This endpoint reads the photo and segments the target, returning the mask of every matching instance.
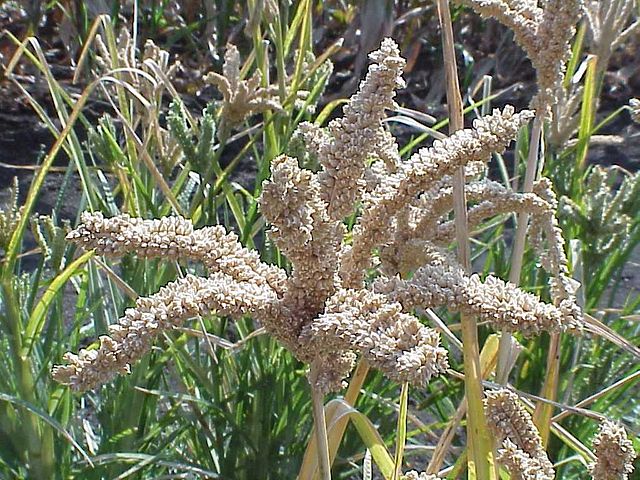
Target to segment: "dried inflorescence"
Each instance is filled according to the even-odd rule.
[[[514,479],[523,480],[553,480],[555,476],[553,465],[549,460],[543,446],[542,441],[530,415],[524,408],[516,394],[506,389],[486,392],[485,407],[488,426],[494,436],[497,443],[501,447],[498,451],[497,461],[505,465]]]
[[[8,201],[6,207],[0,209],[0,249],[5,250],[7,249],[13,233],[21,218],[23,208],[19,206],[18,202],[19,188],[18,178],[14,177],[11,185],[8,190]]]
[[[142,258],[163,258],[171,260],[189,260],[200,262],[212,273],[220,271],[239,281],[259,284],[266,283],[279,295],[283,295],[286,276],[284,270],[262,263],[257,252],[248,250],[240,245],[235,233],[227,233],[222,226],[213,226],[195,230],[189,220],[181,217],[166,217],[159,219],[148,220],[131,217],[125,214],[106,219],[100,212],[94,213],[84,212],[81,217],[81,224],[66,237],[86,250],[95,249],[97,253],[110,257],[120,257],[128,253],[133,253]]]
[[[388,374],[422,383],[446,369],[446,352],[438,346],[438,334],[420,325],[416,318],[401,312],[399,304],[392,305],[388,317],[353,318],[341,326],[344,337],[332,343],[313,341],[310,324],[332,314],[336,302],[326,301],[336,295],[358,299],[371,294],[382,308],[385,298],[370,293],[340,290],[336,271],[344,227],[337,215],[339,199],[327,193],[332,185],[346,185],[345,177],[353,178],[352,172],[338,168],[324,176],[300,169],[296,160],[282,156],[272,162],[272,177],[264,186],[261,204],[265,216],[271,225],[271,236],[292,263],[291,275],[259,261],[257,254],[241,247],[236,237],[218,226],[195,230],[187,220],[177,217],[154,220],[137,219],[124,215],[105,220],[100,214],[85,214],[79,227],[69,235],[70,240],[109,256],[119,256],[131,252],[147,258],[159,257],[202,262],[209,272],[209,279],[190,277],[170,284],[154,296],[139,301],[110,331],[112,337],[102,339],[98,351],[82,350],[79,355],[67,355],[68,366],[57,366],[53,376],[79,390],[95,387],[118,372],[123,372],[148,349],[151,341],[160,331],[174,327],[191,316],[215,312],[234,317],[250,313],[302,361],[318,360],[323,371],[313,379],[323,391],[339,388],[342,380],[353,365],[354,352],[360,352]],[[362,166],[377,144],[384,108],[392,105],[393,88],[400,84],[401,62],[396,45],[387,40],[378,54],[372,57],[376,62],[348,109],[348,121],[337,122],[330,128],[319,157],[329,159],[336,148],[349,142],[359,146],[358,155]],[[377,339],[376,349],[347,336],[355,332]],[[226,289],[226,298],[219,298],[219,291],[211,283],[222,282]],[[237,59],[231,54],[228,68],[237,74]],[[229,88],[239,85],[231,80]],[[412,347],[408,353],[402,349]]]
[[[387,39],[382,42],[380,49],[369,56],[374,62],[360,88],[345,107],[343,117],[332,121],[328,127],[328,135],[322,140],[317,141],[317,156],[324,170],[318,175],[321,188],[321,198],[328,206],[329,217],[333,220],[341,220],[353,211],[356,202],[361,198],[364,186],[363,176],[367,158],[372,150],[371,146],[380,143],[385,134],[381,124],[385,114],[385,109],[392,108],[396,89],[405,87],[401,75],[406,61],[400,56],[399,49],[391,39]]]
[[[115,75],[132,85],[146,101],[159,104],[166,85],[166,80],[173,80],[182,67],[179,61],[171,61],[169,52],[159,47],[150,39],[146,40],[140,56],[130,31],[125,27],[120,30],[116,43],[117,49],[112,55],[112,51],[105,43],[101,35],[96,35],[95,42],[96,55],[95,60],[101,75],[114,75],[113,71],[118,70]]]
[[[477,276],[470,276],[428,235],[421,237],[411,223],[412,209],[441,212],[447,209],[450,177],[455,170],[465,166],[469,179],[479,176],[492,153],[504,150],[534,113],[527,111],[516,113],[511,106],[475,121],[472,129],[463,130],[416,153],[407,161],[401,161],[394,138],[382,127],[384,109],[393,105],[394,89],[403,84],[400,76],[403,64],[396,45],[388,39],[371,57],[375,62],[344,112],[345,116],[324,129],[307,125],[302,127],[302,137],[323,168],[317,173],[301,168],[297,160],[283,155],[271,161],[271,178],[262,185],[261,210],[270,227],[269,235],[291,263],[291,273],[261,262],[257,254],[241,246],[236,236],[217,226],[194,229],[189,221],[180,217],[144,220],[122,215],[107,220],[100,214],[86,214],[68,238],[86,249],[95,249],[100,255],[119,256],[130,253],[143,257],[202,262],[208,272],[209,278],[189,276],[169,284],[157,294],[137,302],[100,342],[99,348],[65,356],[68,365],[55,367],[54,377],[78,390],[94,387],[122,372],[143,355],[160,332],[175,327],[192,316],[216,313],[236,318],[246,314],[255,318],[299,359],[313,365],[310,381],[322,392],[338,389],[352,367],[357,354],[392,378],[422,385],[448,368],[446,351],[439,346],[439,336],[410,313],[413,308],[442,305],[487,319],[507,331],[519,330],[526,335],[580,326],[579,312],[572,308],[575,302],[556,293],[560,301],[549,304],[492,276],[483,283]],[[469,212],[472,222],[506,209],[530,209],[546,219],[537,242],[553,275],[567,277],[566,263],[553,214],[555,199],[545,189],[525,197],[515,197],[487,182],[478,188],[478,205]],[[388,246],[396,242],[399,250],[420,261],[409,266],[414,275],[410,281],[387,275],[367,288],[363,282],[376,247],[380,247],[384,266]],[[363,209],[348,246],[343,219],[362,202]],[[232,76],[239,73],[239,59],[230,53],[227,68]],[[434,233],[445,239],[447,222],[436,220]],[[229,92],[239,88],[240,77],[227,79]],[[429,206],[429,195],[441,200]]]
[[[596,55],[599,66],[599,71],[606,67],[612,54],[621,46],[625,44],[640,28],[640,19],[630,22],[636,9],[634,0],[585,0],[585,18],[590,34],[588,38],[593,54]]]
[[[532,106],[545,112],[556,102],[555,95],[566,68],[566,63],[571,55],[570,41],[574,34],[576,25],[580,19],[584,10],[583,0],[547,0],[539,2],[538,0],[458,0],[463,4],[468,5],[485,18],[493,17],[513,31],[516,41],[525,51],[537,72],[538,93],[532,102]]]
[[[495,110],[492,115],[475,120],[473,129],[460,130],[444,140],[436,140],[432,147],[421,149],[407,161],[398,165],[398,172],[387,174],[373,190],[365,196],[362,215],[353,230],[353,241],[351,246],[343,251],[340,274],[344,285],[350,288],[358,288],[362,284],[365,270],[370,267],[371,252],[374,248],[391,240],[394,230],[388,226],[393,219],[422,192],[429,189],[443,176],[450,175],[458,168],[477,161],[487,161],[493,152],[502,152],[515,137],[518,131],[534,114],[530,111],[515,113],[513,107],[507,106],[501,111]]]
[[[410,471],[401,476],[401,480],[436,480],[439,478],[437,475],[429,474],[425,472],[418,472],[414,470]]]
[[[206,315],[214,312],[237,318],[249,314],[257,318],[267,318],[269,313],[265,311],[275,301],[276,294],[264,285],[239,281],[222,272],[217,272],[207,278],[188,275],[161,288],[159,292],[149,297],[138,298],[134,308],[127,309],[124,316],[115,324],[109,326],[109,336],[100,336],[100,345],[97,350],[83,349],[76,355],[68,352],[64,357],[68,365],[53,367],[53,377],[58,381],[79,390],[92,389],[111,380],[118,374],[129,373],[130,365],[141,359],[149,350],[156,337],[163,332],[179,326],[186,320],[198,315]]]
[[[596,456],[596,462],[589,467],[593,480],[627,480],[634,469],[633,464],[636,454],[632,443],[627,437],[625,429],[620,425],[611,421],[605,420],[601,424],[598,432],[593,442],[593,449]]]
[[[480,320],[492,323],[496,329],[509,332],[519,332],[528,337],[539,334],[543,331],[554,332],[565,330],[580,330],[582,323],[580,312],[574,308],[574,300],[557,306],[542,302],[539,297],[521,290],[511,283],[490,275],[482,282],[477,274],[467,275],[464,270],[450,254],[422,243],[413,253],[425,260],[425,264],[414,272],[409,281],[398,277],[381,277],[374,282],[375,291],[387,295],[391,300],[398,301],[407,311],[416,308],[432,308],[445,306],[452,311],[459,311],[464,314],[477,316]]]
[[[246,118],[251,115],[269,110],[281,110],[282,108],[277,98],[275,86],[262,87],[262,75],[257,69],[249,79],[243,80],[241,76],[241,61],[239,51],[235,45],[229,44],[225,53],[222,75],[212,71],[206,75],[204,79],[207,83],[215,85],[223,95],[221,117],[226,121],[228,126],[232,126],[242,122]]]
[[[640,99],[634,98],[632,98],[629,102],[629,106],[632,120],[637,123],[640,123]]]
[[[403,312],[400,303],[390,302],[385,296],[365,290],[340,290],[327,301],[325,312],[303,330],[302,336],[308,338],[310,345],[320,348],[329,348],[337,351],[352,350],[359,352],[372,365],[387,373],[389,377],[400,382],[410,382],[420,385],[430,378],[443,372],[447,366],[447,352],[439,346],[439,333],[424,326],[413,316]]]

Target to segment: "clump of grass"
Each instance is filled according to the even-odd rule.
[[[118,373],[128,373],[131,364],[139,361],[150,349],[152,341],[165,330],[178,327],[188,317],[213,313],[233,317],[251,315],[301,360],[309,364],[321,477],[330,478],[329,446],[321,398],[328,392],[339,389],[354,364],[355,353],[396,381],[422,384],[448,368],[445,351],[438,345],[438,335],[401,310],[453,304],[462,296],[461,309],[478,304],[472,314],[499,322],[503,329],[531,334],[538,331],[581,327],[581,314],[573,294],[575,286],[568,281],[562,238],[553,213],[556,206],[547,182],[538,195],[530,193],[533,203],[522,202],[523,211],[531,212],[543,205],[543,225],[536,235],[546,232],[548,249],[545,264],[555,276],[552,291],[560,317],[557,324],[548,326],[554,306],[540,304],[540,312],[528,318],[538,299],[513,288],[493,305],[490,291],[464,272],[449,255],[438,252],[430,241],[407,235],[411,208],[429,209],[430,185],[440,185],[434,196],[441,199],[449,187],[447,179],[460,167],[486,159],[491,152],[505,147],[532,115],[527,111],[517,114],[510,107],[475,122],[473,130],[461,130],[402,163],[395,148],[366,168],[365,159],[376,152],[370,148],[389,141],[381,126],[383,110],[390,105],[403,63],[395,45],[387,40],[371,58],[376,62],[345,110],[345,117],[332,121],[327,132],[311,129],[305,136],[323,168],[318,174],[300,169],[296,160],[283,156],[272,161],[272,176],[263,186],[261,208],[271,227],[271,237],[292,263],[292,274],[260,262],[256,255],[243,248],[219,226],[194,230],[188,221],[178,216],[149,221],[120,215],[107,220],[100,215],[85,215],[79,228],[69,238],[101,254],[120,256],[129,252],[145,258],[163,257],[176,260],[200,260],[211,273],[207,279],[188,274],[149,298],[142,298],[101,338],[98,350],[88,349],[65,357],[69,365],[55,367],[53,377],[79,391],[97,387]],[[403,243],[396,238],[397,254],[408,244],[417,252],[412,263],[404,262],[405,273],[414,276],[406,285],[398,278],[377,278],[375,292],[363,287],[373,249],[401,231]],[[363,214],[356,222],[350,245],[342,245],[342,218],[351,214],[361,197],[364,204]],[[511,194],[494,188],[489,197],[497,204]],[[500,458],[516,462],[518,449],[505,448]],[[486,217],[498,213],[484,204]],[[434,219],[444,216],[448,210],[441,207]],[[345,190],[347,184],[361,185],[359,189]],[[386,257],[395,265],[399,259]],[[366,174],[373,177],[365,184]]]
[[[229,46],[222,72],[208,74],[224,96],[196,116],[181,102],[172,82],[176,68],[165,51],[149,43],[143,52],[124,30],[119,43],[107,19],[98,20],[90,36],[102,28],[96,78],[75,104],[51,73],[36,42],[21,43],[17,56],[28,55],[48,79],[63,131],[33,102],[58,141],[43,163],[20,215],[4,216],[9,227],[2,273],[2,328],[8,332],[5,361],[2,432],[15,441],[0,447],[3,473],[13,476],[107,478],[171,475],[252,479],[257,467],[269,478],[324,478],[352,473],[363,443],[385,479],[460,477],[467,469],[474,478],[553,478],[553,471],[584,476],[588,464],[624,456],[623,475],[628,473],[632,450],[624,439],[603,455],[598,441],[592,453],[586,446],[592,418],[623,417],[634,407],[619,400],[638,380],[637,372],[627,373],[608,387],[582,399],[588,381],[579,366],[603,358],[624,369],[630,358],[598,340],[600,333],[635,354],[636,348],[591,316],[612,274],[632,249],[637,225],[632,201],[636,177],[624,174],[622,186],[600,169],[592,169],[583,189],[584,160],[594,127],[594,98],[602,63],[587,61],[577,140],[555,144],[576,156],[570,187],[558,204],[551,179],[541,176],[543,124],[557,122],[567,72],[575,73],[582,29],[568,55],[577,3],[470,2],[483,14],[488,6],[515,29],[538,71],[539,87],[532,133],[525,127],[535,113],[507,107],[476,119],[472,128],[464,129],[448,5],[439,1],[447,75],[450,133],[405,159],[393,135],[382,125],[402,80],[403,59],[393,41],[384,40],[359,90],[344,107],[343,115],[322,127],[335,102],[309,124],[330,70],[325,61],[332,49],[315,59],[310,50],[312,2],[301,1],[287,24],[287,9],[273,3],[254,9],[246,30],[253,47],[244,64],[240,52]],[[65,223],[30,215],[42,181],[58,151],[64,147],[83,183],[83,216],[68,238],[88,251],[74,259],[74,248],[64,244]],[[486,164],[517,139],[521,145],[530,141],[525,183],[520,193],[487,178]],[[103,92],[113,108],[91,131],[89,149],[80,143],[73,126],[91,124],[80,111],[93,89]],[[24,274],[20,265],[22,240],[29,221],[42,254],[38,271]],[[257,172],[253,187],[232,181],[237,163],[247,155],[256,159]],[[511,257],[500,249],[507,222],[515,212],[520,225]],[[65,321],[64,286],[77,292],[74,319]],[[52,382],[46,372],[63,357],[68,363],[54,367],[54,378],[76,390],[95,389],[79,397]],[[600,211],[608,218],[622,212],[618,223],[589,229]],[[487,266],[481,275],[472,273],[472,258],[488,252]],[[435,446],[426,469],[415,444]],[[526,390],[535,390],[544,387],[533,415]],[[613,31],[624,31],[630,12],[623,8]],[[631,336],[638,334],[622,318],[613,326]],[[495,374],[498,383],[514,382],[521,391],[485,382]],[[591,248],[601,256],[604,267],[590,266]],[[510,265],[512,282],[503,281],[489,266],[504,273]],[[412,412],[416,405],[429,411],[427,423]],[[348,420],[358,433],[342,442]],[[486,327],[501,330],[502,350]],[[341,391],[348,379],[347,391],[325,404],[325,397]],[[579,222],[559,222],[556,215],[572,215]],[[502,440],[493,446],[488,440],[491,428]],[[467,435],[456,435],[466,415]],[[624,313],[633,314],[638,302],[630,302]],[[299,160],[282,153],[302,150]],[[87,346],[83,339],[94,336],[100,341]],[[368,371],[377,367],[390,381]],[[590,246],[576,249],[576,237]],[[458,258],[447,250],[456,242]],[[398,403],[395,382],[402,384]],[[528,237],[533,255],[524,249]]]

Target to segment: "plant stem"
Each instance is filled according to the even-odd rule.
[[[539,109],[536,114],[533,124],[527,161],[524,184],[522,190],[525,194],[532,191],[538,168],[538,160],[542,129],[544,119],[542,114],[543,110]],[[529,218],[528,213],[520,213],[518,217],[511,260],[511,265],[509,281],[517,286],[520,282],[525,246],[526,234]],[[503,332],[500,341],[498,362],[496,372],[496,381],[502,384],[506,384],[513,363],[511,359],[513,352],[512,344],[513,340],[511,333]]]
[[[551,337],[549,348],[547,355],[547,372],[541,394],[542,397],[551,400],[556,400],[559,379],[560,359],[560,343],[561,337],[559,333],[553,333]],[[544,446],[548,445],[550,431],[551,421],[554,411],[554,406],[548,403],[538,402],[533,416],[533,420],[539,432]]]
[[[313,413],[314,421],[314,427],[317,444],[318,462],[320,477],[321,480],[331,480],[331,470],[327,432],[324,405],[324,395],[318,388],[316,383],[317,375],[319,367],[316,360],[312,363],[309,378],[312,394]]]
[[[483,394],[476,321],[473,317],[461,315],[465,380],[465,391],[468,403],[467,424],[467,433],[469,449],[469,471],[474,473],[479,480],[493,478],[490,462],[492,455],[492,444],[488,436],[483,404]],[[450,133],[464,128],[462,100],[460,95],[451,18],[447,0],[437,0],[438,14],[441,27],[443,52],[447,83],[447,100],[451,127]],[[470,254],[465,191],[465,177],[464,168],[460,167],[454,175],[453,183],[454,209],[458,258],[465,271],[470,272]]]
[[[345,402],[351,406],[355,406],[357,400],[369,370],[369,364],[364,360],[360,360],[356,368],[349,381],[349,385],[344,398]],[[301,480],[313,478],[316,475],[318,466],[316,459],[317,441],[317,437],[314,426],[312,436],[305,452],[302,465],[297,478]],[[328,433],[329,457],[330,465],[332,465],[345,432],[349,419],[345,417],[336,421]],[[325,422],[328,425],[332,425],[337,412],[335,406],[327,406]]]

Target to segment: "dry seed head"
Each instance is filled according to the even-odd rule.
[[[384,137],[384,131],[381,125],[386,109],[394,106],[395,89],[405,87],[401,75],[406,61],[401,57],[396,43],[390,39],[384,39],[379,50],[369,54],[374,63],[370,66],[366,77],[361,83],[358,91],[344,108],[344,116],[330,122],[328,128],[328,134],[321,143],[317,134],[311,147],[317,150],[317,156],[323,168],[318,177],[321,187],[321,197],[327,205],[329,217],[333,220],[341,220],[353,211],[356,202],[361,198],[365,183],[363,177],[366,159],[374,153]]]
[[[575,31],[575,26],[581,18],[584,8],[583,0],[544,0],[539,7],[538,1],[506,0],[458,0],[463,4],[468,5],[484,18],[493,17],[513,31],[517,43],[524,49],[537,72],[538,92],[532,101],[532,107],[548,114],[550,106],[556,102],[555,93],[566,69],[566,63],[571,54],[570,43]]]
[[[271,225],[270,235],[291,261],[293,268],[292,274],[287,281],[287,291],[285,302],[288,309],[296,315],[300,324],[296,330],[298,334],[302,324],[307,322],[322,311],[325,300],[335,291],[335,274],[338,250],[343,234],[342,223],[328,219],[326,204],[320,197],[320,186],[316,174],[299,168],[296,160],[282,155],[272,162],[272,177],[264,183],[260,204],[264,216]]]
[[[469,276],[450,254],[423,244],[423,251],[429,252],[425,259],[427,263],[416,271],[410,280],[404,280],[397,277],[378,278],[374,283],[374,290],[401,304],[407,310],[445,306],[452,311],[459,311],[468,315],[476,316],[483,321],[491,322],[497,330],[511,332],[519,332],[528,337],[536,335],[543,331],[552,332],[567,330],[574,332],[579,331],[582,325],[581,316],[576,316],[574,309],[562,304],[558,307],[542,302],[540,298],[496,277],[488,276],[483,283],[476,273]]]
[[[119,257],[131,252],[142,258],[163,258],[173,260],[190,260],[200,262],[212,273],[220,271],[239,281],[250,281],[259,284],[266,282],[279,295],[284,293],[286,276],[285,272],[279,268],[262,263],[257,253],[241,246],[235,234],[226,232],[222,226],[213,226],[195,230],[189,220],[179,216],[149,220],[131,217],[125,214],[106,219],[100,212],[92,213],[86,212],[81,215],[81,224],[67,235],[67,239],[77,244],[86,250],[95,249],[98,254],[110,257]]]
[[[302,139],[307,150],[313,157],[318,158],[320,154],[320,150],[322,146],[328,144],[330,141],[330,137],[327,130],[310,122],[303,122],[298,125],[296,132]]]
[[[429,307],[444,301],[443,305],[450,305],[454,309],[466,309],[481,314],[497,325],[505,325],[506,330],[521,329],[529,336],[541,330],[576,329],[582,324],[582,312],[577,304],[575,293],[579,285],[569,274],[568,263],[564,250],[564,240],[555,215],[557,202],[548,179],[544,178],[536,183],[532,193],[517,193],[487,179],[468,184],[465,189],[468,201],[475,204],[468,212],[468,225],[474,228],[490,217],[511,212],[529,213],[532,217],[530,234],[543,266],[550,274],[551,295],[555,308],[550,308],[537,299],[493,277],[487,279],[487,285],[482,285],[477,277],[468,278],[450,256],[437,254],[436,245],[444,248],[453,240],[455,232],[454,221],[441,221],[453,210],[453,197],[450,185],[438,184],[439,190],[433,189],[417,200],[415,207],[410,206],[397,216],[394,240],[381,248],[380,257],[383,273],[389,276],[399,274],[405,276],[419,268],[422,279],[421,298]],[[453,295],[453,290],[439,292],[437,281],[429,291],[428,287],[430,279],[446,272],[440,270],[443,265],[450,265],[445,275],[452,280],[446,284],[458,284],[458,291],[463,292],[464,301],[444,300],[447,296]],[[515,308],[512,318],[490,312],[510,311],[497,307],[505,300],[513,306],[519,304],[521,308]],[[481,291],[475,300],[469,300],[470,291]],[[493,286],[499,294],[493,297],[488,290]],[[487,295],[487,301],[480,300],[482,295]],[[544,320],[550,309],[551,318]]]
[[[640,20],[629,21],[634,14],[635,0],[586,0],[585,5],[585,12],[586,22],[589,28],[587,39],[590,43],[590,51],[596,55],[600,68],[606,67],[613,52],[635,34],[640,27]]]
[[[446,139],[435,141],[432,147],[422,149],[400,166],[397,173],[391,174],[372,192],[365,197],[364,208],[358,224],[353,228],[353,246],[342,254],[340,274],[345,287],[356,288],[361,286],[364,272],[370,265],[371,251],[375,246],[387,243],[391,239],[393,232],[389,225],[393,218],[420,193],[427,190],[444,175],[450,175],[458,168],[472,162],[487,161],[493,152],[502,152],[515,137],[519,129],[532,118],[533,112],[526,110],[516,114],[512,106],[506,106],[503,111],[495,110],[492,115],[476,119],[472,129],[459,130]]]
[[[555,476],[554,471],[544,467],[544,462],[538,457],[533,457],[515,445],[511,440],[507,438],[502,443],[501,448],[498,449],[496,460],[501,464],[505,466],[509,473],[511,480],[554,480]]]
[[[111,336],[102,340],[102,349],[67,355],[68,365],[54,368],[55,378],[78,389],[91,388],[127,370],[130,364],[147,351],[158,331],[175,326],[190,316],[215,312],[233,317],[250,314],[302,361],[322,365],[322,370],[314,371],[312,382],[324,391],[340,388],[343,379],[351,369],[357,351],[394,378],[424,383],[430,376],[445,370],[447,353],[438,346],[438,335],[382,296],[364,290],[344,292],[336,275],[338,253],[344,233],[342,218],[332,218],[322,192],[326,188],[317,175],[300,169],[295,160],[282,156],[272,162],[272,179],[265,183],[261,202],[265,216],[272,226],[272,237],[292,261],[292,273],[288,278],[283,270],[261,263],[256,252],[249,252],[238,243],[237,238],[219,226],[194,229],[186,219],[176,217],[153,220],[135,219],[123,214],[108,220],[100,214],[85,214],[80,225],[68,238],[86,248],[93,248],[102,254],[116,256],[134,252],[141,256],[200,261],[208,268],[210,278],[188,277],[170,284],[155,295],[138,301],[135,308],[127,311],[119,324],[110,328]],[[345,121],[336,123],[326,137],[312,132],[318,139],[317,153],[321,158],[323,149],[341,140],[345,146],[351,136],[361,138],[355,142],[370,153],[379,146],[385,146],[387,161],[396,156],[392,139],[380,126],[385,107],[392,104],[393,89],[400,84],[399,75],[403,62],[394,43],[389,40],[372,56],[376,63],[345,111]],[[334,329],[342,338],[333,339],[323,331],[323,341],[317,341],[308,333],[317,319],[337,315],[335,299],[343,295],[355,318],[343,323],[337,322]],[[229,79],[224,82],[214,75],[227,95],[246,87],[239,77],[239,57],[231,48],[224,68]],[[372,129],[372,135],[363,137],[358,128]]]
[[[445,372],[448,367],[447,353],[439,344],[439,335],[435,330],[425,327],[413,316],[403,312],[400,304],[391,302],[384,296],[364,290],[342,290],[337,291],[327,302],[325,312],[303,330],[302,337],[308,339],[311,347],[320,351],[332,351],[353,350],[359,352],[373,366],[379,369],[389,377],[400,382],[406,381],[420,385],[426,384],[432,376]]]
[[[12,237],[14,231],[20,221],[22,216],[23,208],[18,206],[19,186],[18,178],[14,176],[11,187],[9,187],[8,200],[7,204],[5,208],[0,208],[0,249],[7,251],[6,250]]]
[[[52,374],[56,381],[70,386],[75,390],[83,391],[94,388],[109,381],[118,374],[129,373],[130,365],[141,359],[149,350],[153,341],[160,333],[181,325],[185,320],[200,315],[206,315],[213,312],[238,318],[244,315],[253,315],[257,318],[265,317],[270,305],[276,300],[275,294],[267,287],[245,282],[238,282],[226,274],[218,272],[207,278],[188,275],[163,287],[154,295],[137,299],[135,307],[127,309],[123,317],[119,319],[117,324],[109,326],[109,336],[101,336],[99,349],[81,349],[78,355],[67,353],[64,358],[68,365],[54,367]]]
[[[96,64],[101,75],[111,74],[114,69],[127,69],[123,71],[118,71],[115,75],[130,84],[147,101],[156,103],[161,102],[166,79],[173,80],[181,67],[180,61],[172,62],[169,52],[159,47],[151,40],[147,38],[141,56],[133,41],[133,37],[127,27],[122,27],[117,37],[115,58],[99,34],[95,36]],[[147,75],[141,75],[138,71],[143,71]]]
[[[232,126],[240,123],[249,116],[269,110],[281,110],[282,108],[276,96],[276,88],[271,86],[265,88],[261,86],[262,77],[258,70],[247,80],[241,79],[241,65],[240,54],[236,46],[229,44],[225,53],[222,75],[214,72],[208,73],[204,79],[206,83],[213,84],[219,89],[223,96],[221,117],[226,121],[228,126]]]
[[[629,106],[632,120],[637,123],[640,123],[640,99],[634,98],[632,98],[629,102]]]
[[[539,434],[529,413],[525,410],[516,394],[506,389],[486,392],[485,409],[488,427],[495,437],[497,442],[502,445],[504,451],[499,454],[505,461],[506,465],[513,464],[514,471],[509,471],[513,474],[521,474],[523,480],[535,479],[539,480],[554,479],[555,475],[553,467],[546,454]],[[535,473],[537,469],[537,476],[524,476],[523,474],[529,472]]]
[[[627,480],[634,469],[633,464],[636,454],[632,443],[628,438],[625,429],[619,424],[606,420],[601,423],[598,432],[593,442],[593,449],[597,459],[595,463],[590,466],[590,470],[593,480]]]

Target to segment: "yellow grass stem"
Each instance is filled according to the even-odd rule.
[[[452,442],[457,429],[461,422],[467,412],[467,404],[465,395],[460,403],[456,412],[447,425],[436,446],[430,462],[425,473],[437,474],[441,468]],[[480,354],[480,360],[482,372],[482,378],[487,379],[494,370],[496,366],[498,351],[498,335],[492,334],[485,343]]]
[[[470,475],[482,480],[496,477],[492,465],[492,446],[489,437],[484,414],[482,380],[476,320],[472,317],[461,315],[465,380],[465,391],[468,405],[467,420],[467,435],[469,451],[468,464]],[[438,13],[441,29],[444,60],[447,83],[447,99],[450,121],[450,133],[464,128],[462,100],[460,95],[451,18],[448,2],[444,0],[437,0]],[[470,253],[465,192],[464,188],[465,182],[464,168],[460,167],[456,172],[453,179],[454,209],[458,257],[461,265],[468,271],[470,270]]]
[[[556,333],[551,335],[551,339],[547,356],[547,372],[543,388],[541,392],[541,396],[546,399],[554,401],[556,400],[560,366],[560,344],[561,334]],[[544,446],[548,445],[552,417],[555,407],[551,403],[543,402],[538,402],[534,411],[533,420],[540,434]]]
[[[327,432],[327,427],[324,406],[324,395],[316,385],[317,372],[322,367],[318,365],[316,360],[312,365],[309,377],[311,386],[314,424],[315,435],[317,444],[317,454],[320,477],[321,480],[331,480],[331,466],[329,456],[329,450]]]
[[[338,412],[338,404],[330,404],[327,408],[326,415],[326,423],[334,426],[328,433],[329,455],[331,465],[337,454],[338,449],[349,421],[349,416],[344,416],[336,421],[334,420]],[[370,367],[367,362],[362,359],[358,364],[350,380],[344,400],[349,406],[354,406],[357,400]],[[301,480],[315,478],[318,469],[317,458],[317,446],[315,426],[311,438],[306,449],[303,461],[298,477]]]

